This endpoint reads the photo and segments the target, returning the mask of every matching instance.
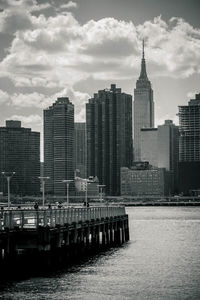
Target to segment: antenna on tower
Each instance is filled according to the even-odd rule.
[[[143,41],[143,50],[142,57],[144,60],[144,38]]]

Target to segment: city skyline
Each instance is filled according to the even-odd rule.
[[[100,2],[87,0],[81,1],[59,1],[59,5],[52,1],[23,1],[5,0],[1,2],[0,25],[0,34],[2,49],[0,53],[0,103],[1,107],[0,118],[1,127],[7,119],[21,120],[23,126],[32,128],[32,130],[42,132],[42,112],[60,96],[69,97],[75,106],[75,122],[85,121],[85,104],[94,92],[110,86],[113,82],[121,87],[124,92],[133,95],[135,84],[139,75],[142,49],[142,39],[145,38],[145,53],[147,68],[154,92],[155,110],[155,125],[163,124],[165,119],[171,119],[177,123],[178,105],[184,105],[199,92],[200,35],[198,13],[199,1],[179,1],[175,3],[171,1],[158,1],[154,0],[148,1],[128,1],[123,2],[110,0]]]

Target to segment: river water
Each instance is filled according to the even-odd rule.
[[[121,247],[112,249],[103,254],[98,255],[65,271],[52,273],[47,277],[37,277],[19,281],[4,283],[0,285],[0,299],[33,299],[54,299],[96,299],[142,299],[164,299],[168,300],[175,299],[194,299],[200,300],[200,207],[141,207],[133,208],[126,208],[129,215],[130,241]]]

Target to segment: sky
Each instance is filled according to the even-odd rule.
[[[79,0],[75,1],[55,0],[0,0],[0,126],[4,126],[6,120],[10,119],[21,120],[23,126],[42,133],[43,121],[43,109],[48,107],[60,96],[67,96],[75,104],[75,121],[80,122],[85,121],[85,104],[93,94],[102,89],[109,88],[113,82],[125,92],[133,95],[136,81],[139,76],[142,51],[142,40],[145,39],[145,54],[148,77],[152,84],[154,95],[156,125],[163,124],[165,119],[171,119],[178,124],[178,105],[187,105],[189,99],[194,98],[195,93],[200,93],[200,20],[199,16],[200,0]]]

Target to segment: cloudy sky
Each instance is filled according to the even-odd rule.
[[[43,109],[49,106],[59,96],[68,96],[75,105],[76,121],[85,121],[85,103],[97,90],[109,87],[111,83],[116,83],[124,91],[132,95],[140,70],[142,39],[145,38],[145,52],[148,76],[152,83],[154,93],[156,124],[161,124],[164,119],[177,119],[178,105],[184,105],[200,91],[200,20],[199,16],[200,6],[200,0],[79,0],[75,1],[55,0],[0,0],[0,126],[3,126],[6,119],[15,119],[22,120],[22,125],[37,131],[42,131],[42,121]]]

